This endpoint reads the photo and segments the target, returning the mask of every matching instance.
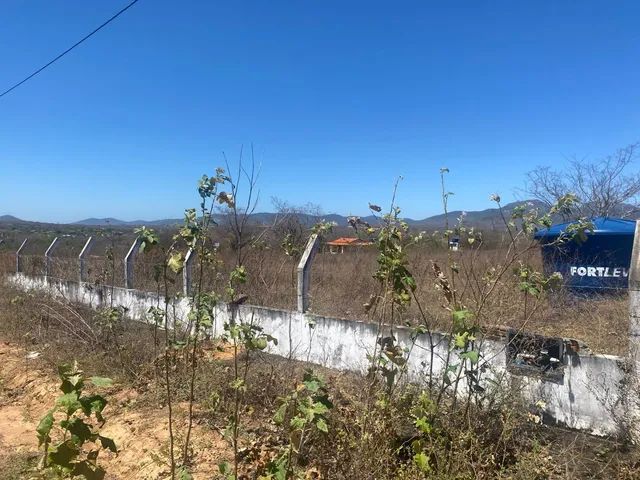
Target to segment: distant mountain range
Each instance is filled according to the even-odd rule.
[[[109,217],[107,218],[90,218],[71,223],[72,225],[95,226],[139,226],[143,225],[164,226],[169,226],[182,223],[183,219],[164,219],[148,221],[144,220],[125,221],[118,219]]]
[[[125,221],[115,218],[88,218],[69,224],[71,225],[91,227],[131,227],[144,225],[151,226],[173,226],[182,223],[182,218],[151,220],[143,220]],[[464,216],[464,224],[485,228],[501,228],[502,224],[499,211],[496,207],[477,211],[465,211]],[[296,214],[302,223],[311,225],[321,219],[331,222],[335,222],[338,226],[348,226],[348,216],[336,214],[329,214],[318,217],[306,214]],[[440,214],[422,219],[405,219],[409,225],[421,228],[442,228],[445,224],[445,214]],[[272,213],[264,212],[251,214],[251,223],[259,225],[268,225],[275,223],[278,213]],[[534,200],[514,202],[503,206],[504,215],[509,216],[514,207],[527,203],[535,207],[544,208],[542,202]],[[33,222],[20,219],[10,215],[2,215],[0,219],[0,224],[35,224],[44,222]],[[449,223],[454,223],[463,214],[462,210],[448,212]],[[376,219],[372,215],[361,219],[375,224]],[[216,215],[218,220],[224,220],[224,215]]]
[[[3,215],[1,216],[0,217],[0,223],[24,223],[26,222],[16,217],[9,215]]]

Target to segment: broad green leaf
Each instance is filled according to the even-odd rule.
[[[179,468],[178,473],[178,477],[177,475],[178,480],[193,480],[193,476],[191,474],[185,466],[183,466]]]
[[[82,478],[86,480],[103,480],[106,474],[105,470],[98,466],[96,466],[87,459],[80,462],[74,464],[74,468],[71,472],[72,478]]]
[[[112,386],[113,382],[113,380],[109,378],[105,377],[104,377],[92,376],[94,377],[90,377],[90,380],[95,386],[100,387],[107,387]]]
[[[143,226],[134,230],[134,232],[138,235],[140,242],[139,252],[144,253],[147,251],[151,250],[152,247],[158,244],[159,239],[157,233],[152,229]]]
[[[169,259],[167,265],[174,273],[177,273],[182,270],[183,266],[183,257],[182,253],[178,252],[173,254],[172,254]]]
[[[230,383],[231,388],[235,390],[242,390],[246,389],[245,384],[242,378],[237,378],[239,379],[236,379]]]
[[[67,429],[71,433],[73,442],[78,446],[82,446],[86,441],[90,440],[93,435],[90,427],[81,419],[76,417],[69,421],[67,425],[62,427]]]
[[[419,469],[423,472],[425,473],[430,472],[431,468],[429,464],[429,459],[427,455],[423,452],[418,452],[420,453],[415,454],[413,458],[414,462]]]
[[[328,427],[325,420],[323,418],[319,418],[316,422],[316,426],[318,429],[319,430],[325,433],[328,433]]]
[[[79,400],[82,406],[82,411],[86,416],[90,416],[93,411],[97,419],[101,422],[104,421],[101,414],[107,404],[107,400],[100,395],[94,395],[87,397],[81,397]]]
[[[416,428],[417,428],[423,433],[427,434],[431,432],[432,428],[431,426],[425,417],[421,417],[417,419],[416,418],[415,424]]]
[[[69,376],[65,379],[73,386],[75,390],[78,390],[82,388],[83,380],[83,378],[82,373],[78,373]]]
[[[227,462],[222,462],[218,464],[219,472],[224,475],[228,475],[231,474],[232,470],[231,465]]]
[[[464,323],[464,321],[472,316],[472,314],[469,310],[465,309],[461,309],[463,310],[457,310],[452,312],[454,322],[459,323]]]
[[[319,391],[320,386],[320,382],[318,380],[314,379],[311,379],[303,381],[305,388],[311,392],[315,393]]]
[[[72,467],[71,466],[71,462],[76,458],[79,453],[78,447],[70,440],[65,441],[53,447],[49,453],[49,461],[53,464],[68,468]]]
[[[469,360],[472,364],[476,364],[478,362],[479,358],[479,354],[477,351],[473,350],[472,351],[461,353],[460,356],[461,358],[465,358]]]
[[[72,414],[76,411],[82,408],[82,405],[79,401],[78,396],[76,392],[72,391],[61,396],[56,400],[56,405],[65,409],[68,415]]]
[[[291,418],[290,425],[291,427],[297,430],[302,430],[308,421],[305,418],[298,416]]]
[[[464,332],[461,334],[455,334],[454,340],[454,344],[456,348],[460,348],[461,349],[465,347],[467,342],[468,332]]]
[[[288,405],[288,401],[285,401],[277,410],[273,417],[273,421],[277,424],[280,424],[284,422],[285,417]]]
[[[39,446],[42,446],[46,441],[50,441],[49,435],[51,431],[54,422],[53,411],[49,411],[40,421],[36,429],[38,435],[39,442]]]
[[[259,337],[261,338],[256,339],[254,343],[256,349],[262,350],[266,349],[267,345],[267,339],[263,337]]]
[[[325,414],[330,411],[329,410],[324,404],[320,402],[316,402],[313,406],[313,410],[312,408],[313,413],[317,415],[321,415]]]
[[[258,480],[287,480],[288,467],[288,455],[289,454],[285,453],[277,459],[268,463],[267,470],[267,475],[265,476],[258,477]]]

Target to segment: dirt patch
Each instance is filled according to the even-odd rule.
[[[39,420],[54,403],[59,393],[57,379],[46,364],[37,358],[28,360],[25,350],[6,343],[0,343],[1,384],[0,397],[0,473],[8,473],[17,457],[35,459],[38,455],[38,446],[35,430]],[[108,479],[160,479],[168,477],[168,426],[166,408],[151,409],[141,396],[156,395],[152,392],[141,394],[135,390],[115,385],[106,391],[110,403],[104,411],[107,422],[101,433],[113,438],[119,449],[118,455],[101,452],[100,464],[106,469]],[[193,431],[193,479],[210,479],[216,474],[218,463],[231,455],[227,444],[218,432],[197,424]],[[179,422],[186,422],[185,405],[177,405],[174,412]]]

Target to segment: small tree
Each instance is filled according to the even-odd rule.
[[[308,203],[300,206],[290,204],[276,197],[272,197],[271,201],[277,213],[278,218],[273,227],[273,231],[276,239],[282,241],[282,246],[286,254],[294,257],[299,256],[304,247],[308,237],[308,231],[321,219],[323,214],[321,207],[312,203]]]
[[[111,386],[111,379],[100,377],[86,378],[75,361],[73,365],[62,365],[58,367],[58,373],[61,380],[60,390],[64,393],[57,398],[55,405],[40,421],[36,429],[39,442],[39,446],[43,448],[42,467],[51,469],[64,476],[91,478],[104,478],[105,471],[97,463],[99,452],[105,449],[117,453],[117,448],[113,440],[100,434],[99,431],[106,421],[102,413],[107,404],[107,400],[99,394],[85,395],[83,390],[86,383],[91,383],[97,387]],[[52,447],[52,436],[55,432],[56,443]]]
[[[627,217],[638,211],[640,192],[640,172],[630,172],[633,162],[637,159],[640,142],[617,150],[613,155],[591,162],[574,158],[569,161],[568,167],[564,170],[557,170],[547,166],[540,166],[528,173],[526,179],[525,192],[549,207],[556,203],[568,192],[574,193],[582,203],[571,218],[563,215],[567,220],[576,217],[614,216]]]

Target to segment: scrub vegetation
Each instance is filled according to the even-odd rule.
[[[522,316],[522,294],[518,288],[518,278],[511,270],[497,281],[492,296],[484,301],[483,310],[487,313],[483,328],[499,334],[510,328],[580,340],[593,352],[624,355],[627,349],[628,315],[628,298],[626,293],[575,297],[560,288],[536,301],[534,315]],[[296,309],[296,267],[314,223],[293,214],[284,213],[276,225],[263,226],[247,225],[243,234],[255,240],[244,250],[243,264],[248,274],[239,289],[251,304],[286,309]],[[311,272],[310,311],[320,315],[357,320],[368,320],[364,307],[376,285],[377,251],[374,246],[347,249],[341,254],[331,254],[325,247],[316,255]],[[88,235],[94,235],[96,241],[86,265],[90,282],[104,285],[124,286],[123,258],[135,237],[132,229],[128,232],[102,229],[63,239],[52,261],[52,277],[78,281],[77,255]],[[472,296],[471,303],[477,303],[482,274],[502,265],[511,241],[506,230],[478,230],[453,217],[451,230],[461,237],[460,250],[451,254],[459,270],[459,287]],[[450,253],[441,231],[425,231],[420,241],[406,247],[406,252],[416,283],[422,309],[432,315],[435,330],[447,330],[447,319],[442,313],[439,294],[433,287],[432,263],[445,264]],[[237,259],[231,225],[224,219],[208,232],[211,245],[216,245],[216,268],[205,271],[203,286],[204,290],[223,292],[227,279],[235,267]],[[134,288],[156,292],[163,289],[156,279],[163,260],[160,248],[136,258],[134,273]],[[30,274],[42,274],[44,267],[42,254],[53,237],[34,232],[28,238],[35,243],[23,259],[24,271]],[[3,249],[0,244],[0,269],[7,274],[15,271],[15,242]],[[531,243],[522,261],[536,271],[542,271],[542,259],[537,244]],[[417,324],[421,315],[417,304],[411,303],[402,313],[402,323]],[[366,236],[364,231],[335,227],[324,239],[348,235]],[[170,244],[176,229],[166,228],[154,232],[161,244]],[[167,285],[169,293],[174,294],[182,291],[182,277],[177,275]],[[410,228],[412,235],[423,233]]]
[[[501,231],[488,235],[465,223],[464,217],[448,219],[447,169],[440,170],[445,227],[437,232],[411,231],[395,201],[397,181],[387,206],[369,204],[372,218],[349,218],[353,233],[372,242],[372,246],[340,255],[321,253],[313,269],[311,306],[314,312],[365,319],[377,326],[377,340],[371,346],[366,375],[333,371],[315,365],[268,355],[268,346],[279,341],[237,308],[245,302],[291,308],[294,300],[294,272],[309,233],[314,232],[326,239],[332,234],[332,224],[300,225],[298,216],[288,216],[268,228],[249,225],[247,214],[255,209],[258,178],[251,162],[248,168],[240,162],[236,173],[222,168],[198,181],[198,208],[185,210],[184,224],[174,232],[140,228],[134,233],[141,239],[137,286],[158,292],[163,301],[148,310],[148,324],[128,321],[126,309],[114,304],[97,312],[68,302],[3,286],[0,295],[0,334],[5,343],[0,351],[8,368],[3,370],[0,409],[24,408],[20,425],[32,425],[32,445],[26,439],[19,450],[0,442],[0,467],[8,478],[62,478],[76,475],[87,478],[206,478],[279,480],[305,478],[344,479],[454,479],[639,478],[639,454],[623,435],[618,439],[599,439],[541,424],[543,401],[524,406],[517,382],[485,381],[487,362],[480,349],[484,338],[510,328],[562,335],[585,324],[566,320],[590,312],[600,329],[590,345],[609,350],[603,330],[612,329],[619,342],[626,309],[625,299],[578,300],[563,296],[558,275],[543,275],[533,233],[580,205],[575,195],[563,195],[545,212],[523,206],[506,212],[498,195],[491,196],[503,220]],[[406,370],[413,349],[401,346],[389,329],[410,327],[413,339],[424,337],[434,346],[435,332],[446,332],[447,353],[441,372],[426,364],[422,382],[411,381]],[[119,255],[132,237],[105,230],[105,253],[92,268],[93,279],[105,285],[117,284]],[[196,252],[188,318],[174,322],[172,297],[181,294],[182,271],[188,249]],[[556,242],[583,241],[590,223],[582,218]],[[21,381],[20,368],[52,388],[38,394],[38,402],[26,404],[24,397],[33,394],[34,381]],[[230,308],[230,319],[214,337],[209,333],[221,301]],[[56,273],[76,279],[75,260],[59,257]],[[459,238],[463,248],[453,252],[447,247],[454,236]],[[58,399],[52,374],[57,369],[62,382]],[[213,216],[220,207],[225,216]],[[127,434],[118,434],[124,422]]]

